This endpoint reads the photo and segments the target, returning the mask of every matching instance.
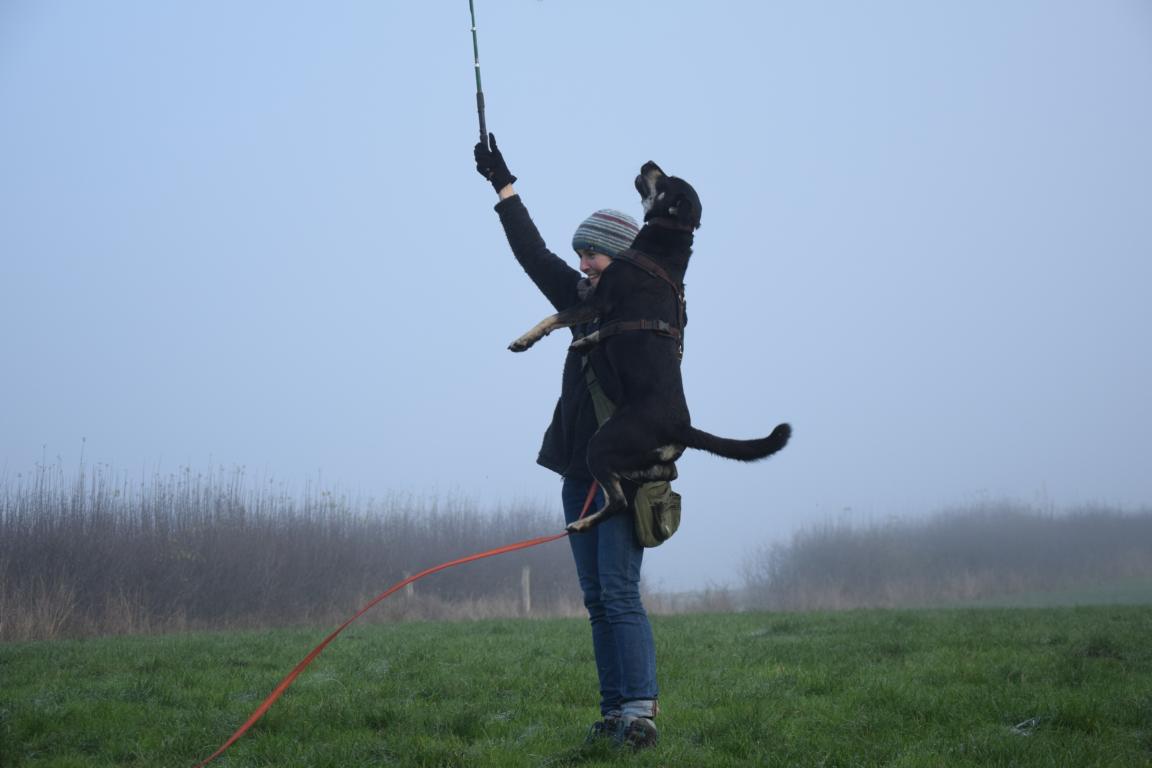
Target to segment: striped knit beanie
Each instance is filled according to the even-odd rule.
[[[630,247],[639,231],[639,226],[633,218],[622,212],[612,209],[603,209],[595,212],[581,223],[573,236],[572,244],[573,250],[589,249],[614,258]]]

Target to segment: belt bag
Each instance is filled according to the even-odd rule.
[[[665,481],[643,483],[638,489],[635,497],[634,508],[635,528],[638,541],[644,547],[657,547],[673,535],[679,527],[681,515],[681,495],[672,490],[670,482]]]

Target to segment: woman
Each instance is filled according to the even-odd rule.
[[[568,537],[590,621],[601,694],[601,719],[591,727],[590,738],[606,737],[635,748],[653,746],[659,738],[654,719],[658,711],[655,652],[652,630],[639,592],[643,547],[637,542],[632,514],[614,515],[587,532]],[[551,304],[559,311],[589,296],[613,258],[630,246],[639,228],[629,215],[610,209],[598,210],[578,225],[571,244],[579,258],[579,272],[549,250],[512,185],[517,179],[510,173],[491,133],[489,144],[477,143],[474,152],[478,172],[491,182],[500,199],[495,207],[516,259]],[[584,366],[597,370],[602,364],[595,346],[589,354],[569,351],[564,363],[561,394],[536,462],[563,476],[562,499],[566,524],[576,520],[584,508],[592,481],[586,462],[588,441],[598,426]],[[574,335],[584,335],[591,328],[573,328]],[[603,494],[597,494],[596,508],[603,504]]]

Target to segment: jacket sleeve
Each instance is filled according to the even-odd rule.
[[[583,276],[578,270],[572,267],[547,247],[519,196],[515,195],[499,202],[495,207],[514,255],[521,266],[555,309],[562,310],[576,303],[579,299],[577,287]]]

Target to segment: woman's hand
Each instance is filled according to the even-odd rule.
[[[489,141],[487,147],[483,141],[476,144],[474,150],[477,171],[491,183],[501,199],[515,195],[511,185],[518,179],[509,170],[496,143],[495,135],[489,132]]]

